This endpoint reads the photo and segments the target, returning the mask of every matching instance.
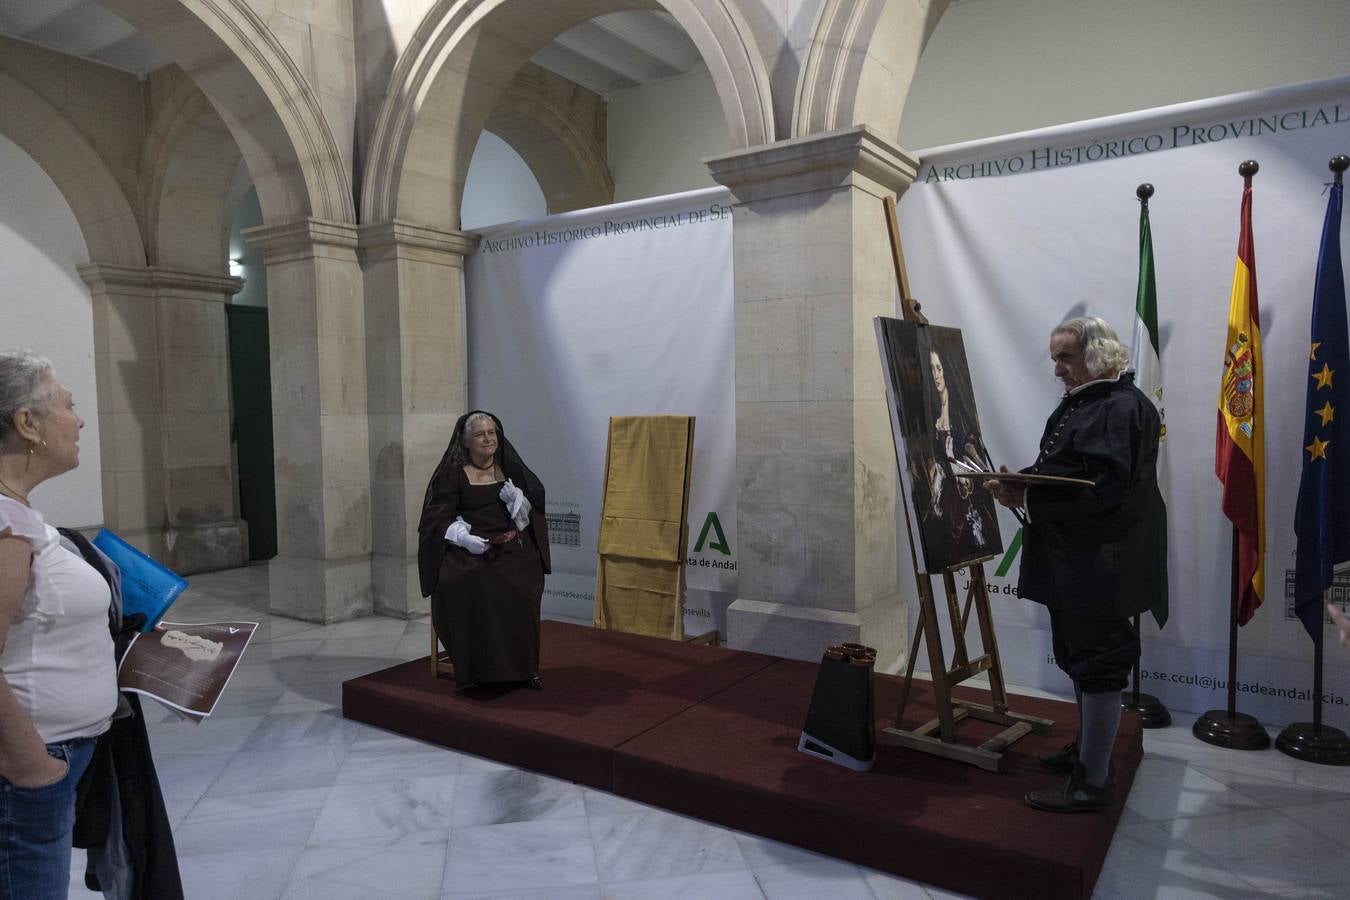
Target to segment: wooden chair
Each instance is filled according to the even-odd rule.
[[[448,652],[443,659],[439,644],[438,635],[433,621],[429,621],[430,641],[430,660],[432,677],[437,678],[443,675],[454,676],[454,666],[448,659]]]

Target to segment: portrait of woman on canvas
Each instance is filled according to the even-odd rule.
[[[892,421],[898,423],[904,446],[904,479],[910,498],[911,532],[917,532],[922,547],[925,572],[939,572],[994,555],[1003,550],[993,499],[977,481],[957,476],[962,470],[988,468],[988,454],[984,448],[960,330],[893,320],[885,320],[890,348],[888,396],[897,404]]]

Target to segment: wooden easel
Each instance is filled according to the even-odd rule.
[[[942,642],[931,575],[919,571],[908,510],[909,498],[901,491],[910,543],[910,557],[920,597],[920,613],[909,656],[894,727],[882,729],[877,742],[888,745],[905,747],[968,763],[990,771],[1000,771],[1003,750],[1030,732],[1049,733],[1054,721],[1010,711],[990,606],[982,559],[968,565],[969,583],[963,608],[960,604],[953,571],[941,573],[954,644],[952,664],[948,667]],[[913,729],[903,729],[903,715],[908,702],[921,639],[926,645],[937,717]],[[903,319],[928,325],[918,303],[911,297],[899,235],[894,197],[885,197],[884,203],[893,259],[900,293]],[[956,725],[967,718],[1009,726],[980,745],[962,744],[956,740]],[[992,704],[981,704],[952,697],[953,687],[983,672],[988,673]],[[966,644],[966,629],[973,608],[979,625],[983,654],[972,658]]]

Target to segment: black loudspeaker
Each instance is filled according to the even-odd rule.
[[[859,644],[844,644],[829,647],[823,657],[798,747],[799,751],[857,771],[869,771],[875,760],[875,728],[873,674],[876,650]]]

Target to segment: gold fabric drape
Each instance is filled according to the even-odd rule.
[[[611,417],[602,505],[594,617],[595,627],[683,640],[684,569],[688,536],[688,502],[694,440],[694,418],[686,416]]]

